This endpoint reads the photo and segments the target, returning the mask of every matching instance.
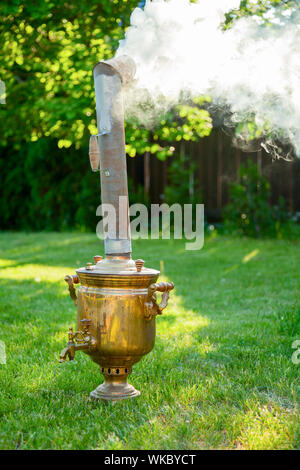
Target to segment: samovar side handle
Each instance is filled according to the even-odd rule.
[[[169,297],[169,293],[174,287],[174,282],[161,282],[159,283],[154,283],[149,286],[148,291],[148,302],[145,303],[145,318],[148,320],[157,315],[161,315],[163,310],[165,309],[168,303]],[[156,298],[156,292],[162,292],[162,298],[160,304],[157,303]]]
[[[71,299],[73,300],[75,305],[77,305],[77,296],[75,286],[73,285],[79,283],[79,279],[77,275],[68,275],[63,279],[67,282]]]

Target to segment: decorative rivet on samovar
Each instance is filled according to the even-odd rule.
[[[93,256],[93,258],[96,265],[97,263],[97,262],[101,261],[103,257],[99,255],[97,255]]]
[[[124,113],[121,96],[122,84],[130,81],[134,77],[135,65],[128,56],[120,56],[109,61],[98,63],[94,69],[98,131],[98,137],[91,138],[90,147],[91,167],[95,171],[100,167],[101,191],[102,203],[112,207],[116,215],[116,231],[109,231],[109,223],[104,229],[104,237],[105,259],[98,255],[93,257],[95,266],[88,262],[84,268],[77,269],[75,275],[65,277],[71,297],[78,309],[78,331],[69,330],[67,346],[63,350],[60,356],[60,362],[65,362],[67,358],[73,360],[77,351],[82,351],[90,356],[93,361],[98,364],[105,381],[90,393],[91,398],[114,402],[121,399],[136,397],[141,393],[126,381],[132,370],[132,366],[153,349],[155,341],[156,317],[162,313],[168,303],[169,293],[175,286],[172,282],[157,282],[160,272],[154,269],[143,269],[144,263],[142,259],[132,260],[125,144]],[[157,301],[157,293],[161,293],[161,302]],[[80,283],[77,293],[73,284]]]
[[[137,271],[137,272],[141,272],[142,269],[144,265],[145,261],[141,259],[137,259],[136,261],[135,259],[135,263]]]

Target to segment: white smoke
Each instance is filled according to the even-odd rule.
[[[300,15],[289,9],[282,10],[272,9],[267,13],[273,26],[262,24],[260,17],[253,16],[239,19],[228,29],[222,28],[226,11],[239,8],[240,0],[200,0],[196,3],[191,3],[187,0],[147,0],[144,9],[136,8],[131,15],[131,25],[127,30],[125,39],[121,41],[117,54],[126,54],[132,57],[137,65],[136,82],[134,90],[130,97],[130,110],[147,126],[146,117],[147,113],[142,113],[137,105],[149,95],[155,104],[171,106],[180,101],[183,94],[193,96],[208,94],[219,108],[229,108],[231,113],[230,123],[245,122],[254,115],[257,126],[265,126],[266,134],[292,144],[297,155],[300,156]],[[276,147],[274,141],[267,141],[268,148]]]

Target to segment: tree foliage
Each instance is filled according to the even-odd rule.
[[[112,57],[128,25],[131,12],[138,4],[137,0],[94,0],[75,2],[62,2],[58,0],[43,0],[39,2],[23,2],[15,0],[2,2],[0,9],[0,78],[5,82],[7,93],[5,106],[0,107],[0,145],[13,145],[18,149],[23,141],[35,142],[44,137],[56,138],[59,148],[87,146],[88,135],[96,132],[94,88],[92,76],[93,66],[100,60]],[[168,146],[158,145],[155,141],[171,140],[176,132],[176,138],[190,139],[195,135],[206,135],[211,129],[208,113],[204,110],[186,107],[177,110],[178,123],[168,115],[165,122],[170,122],[170,127],[156,130],[153,136],[154,143],[149,146],[148,141],[151,137],[151,133],[137,124],[127,124],[128,149],[130,156],[150,150],[161,158],[171,154]]]
[[[226,16],[226,23],[228,27],[235,20],[243,16],[250,15],[260,17],[261,21],[272,26],[272,20],[266,15],[270,10],[275,8],[280,7],[281,11],[285,10],[290,9],[296,10],[299,6],[299,0],[241,0],[239,9],[230,11]]]
[[[261,237],[274,237],[281,238],[284,236],[291,238],[299,236],[299,230],[293,223],[287,210],[284,199],[281,196],[278,201],[278,205],[272,206],[269,203],[271,196],[270,184],[264,175],[260,173],[257,166],[249,160],[247,166],[242,165],[240,169],[240,182],[231,184],[229,190],[230,202],[226,207],[223,213],[225,223],[225,227],[230,233],[235,232],[240,235],[260,238]]]
[[[68,147],[74,144],[77,148],[86,142],[88,134],[96,130],[94,93],[92,75],[92,68],[98,61],[112,56],[128,22],[132,10],[137,4],[137,0],[124,0],[120,2],[116,0],[82,0],[78,2],[65,2],[57,0],[27,1],[11,0],[2,2],[0,8],[0,57],[0,78],[5,81],[7,93],[5,106],[0,107],[0,141],[2,145],[8,142],[19,145],[23,141],[36,141],[43,137],[51,137],[57,139],[59,148]]]
[[[142,2],[135,0],[86,0],[65,2],[60,0],[23,1],[17,0],[3,0],[0,6],[0,77],[6,84],[6,106],[0,106],[0,145],[13,145],[20,149],[21,142],[28,141],[34,142],[44,137],[56,138],[59,148],[87,146],[88,135],[96,132],[95,104],[92,71],[93,65],[100,60],[112,57],[129,24],[131,11]],[[208,112],[197,102],[187,106],[180,106],[167,114],[158,125],[152,134],[145,129],[141,129],[138,123],[127,123],[128,151],[131,156],[149,150],[149,145],[146,141],[153,138],[154,142],[150,146],[150,151],[162,158],[172,154],[167,143],[173,140],[188,140],[208,135],[212,126]],[[295,4],[297,0],[242,0],[240,10],[231,12],[227,16],[227,25],[242,15],[262,15],[273,6],[282,4],[287,8]]]
[[[96,132],[96,120],[94,90],[92,70],[95,63],[113,56],[130,20],[130,13],[139,4],[138,0],[69,0],[42,0],[38,1],[2,0],[0,7],[0,78],[6,84],[6,105],[0,104],[0,169],[2,176],[0,195],[1,228],[30,229],[58,229],[74,227],[95,227],[95,211],[99,198],[95,190],[95,176],[90,172],[87,160],[87,152],[89,135]],[[210,97],[201,97],[191,102],[179,105],[165,114],[151,132],[132,120],[126,123],[127,152],[131,157],[148,152],[163,160],[176,151],[176,142],[182,140],[196,140],[211,133],[212,121],[204,105]],[[264,1],[252,2],[243,0],[241,13],[233,12],[226,17],[228,24],[242,14],[263,14],[264,9],[274,4],[294,2]]]

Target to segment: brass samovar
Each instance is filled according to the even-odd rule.
[[[74,359],[76,351],[81,350],[90,356],[100,367],[100,371],[104,376],[104,382],[91,392],[91,398],[114,401],[137,396],[141,393],[127,382],[127,377],[132,371],[132,366],[153,349],[155,340],[156,316],[161,314],[168,302],[169,292],[175,286],[170,282],[156,282],[161,272],[145,267],[143,259],[132,260],[125,146],[124,117],[122,94],[122,86],[127,86],[133,78],[136,66],[128,56],[122,56],[97,64],[94,68],[94,73],[98,130],[99,134],[90,138],[90,160],[93,171],[100,170],[102,211],[114,209],[114,223],[104,227],[104,237],[105,257],[94,256],[94,264],[89,263],[84,267],[76,270],[76,274],[66,276],[64,280],[68,283],[70,295],[78,309],[78,331],[69,330],[68,343],[60,355],[60,362]],[[161,302],[157,303],[156,292],[162,293]],[[77,294],[74,284],[80,284]]]

